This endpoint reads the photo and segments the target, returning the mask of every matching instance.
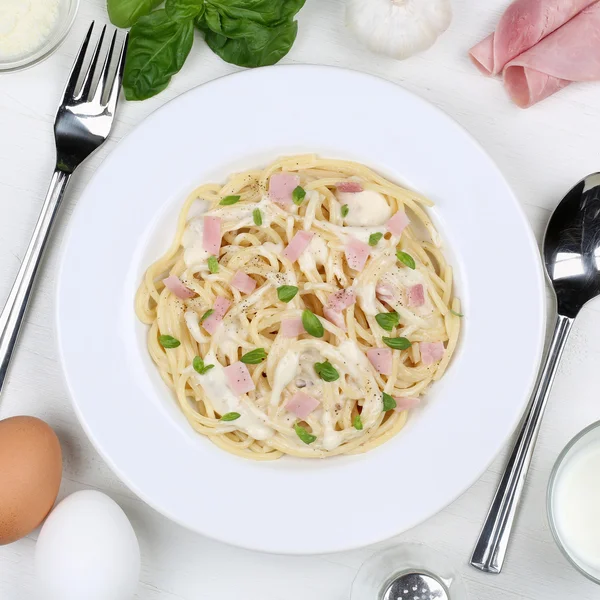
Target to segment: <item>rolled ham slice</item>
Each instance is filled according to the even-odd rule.
[[[280,332],[283,337],[288,338],[293,338],[297,337],[303,333],[306,333],[301,319],[299,318],[294,319],[286,319],[281,322]]]
[[[244,293],[249,294],[253,292],[257,285],[255,280],[239,269],[235,274],[231,281],[231,285],[236,288],[240,291]]]
[[[255,386],[248,369],[244,363],[238,361],[224,368],[224,370],[227,380],[229,386],[233,392],[235,394],[239,396],[255,389]]]
[[[526,108],[553,94],[573,82],[595,81],[600,80],[600,2],[596,2],[578,14],[572,19],[534,46],[507,64],[504,73],[505,88],[514,102],[522,108]]]
[[[345,246],[345,254],[347,262],[350,268],[359,271],[363,269],[370,253],[370,247],[356,238],[350,237]]]
[[[269,197],[276,203],[284,206],[292,204],[292,192],[300,183],[300,176],[289,173],[274,173],[269,180]]]
[[[217,328],[223,319],[223,318],[232,303],[225,298],[218,296],[213,306],[213,313],[202,322],[202,324],[205,330],[212,335],[216,332]]]
[[[320,402],[314,398],[302,392],[297,392],[288,402],[285,406],[286,410],[296,415],[299,419],[303,420],[317,408],[320,404]]]
[[[281,254],[291,262],[295,262],[306,249],[309,245],[315,233],[304,231],[299,231],[294,236],[288,245]]]
[[[583,10],[595,3],[597,0],[516,0],[507,8],[494,32],[470,50],[470,56],[476,66],[486,75],[496,75],[501,73],[510,61],[529,49],[570,20]]]
[[[186,287],[180,279],[180,278],[174,275],[171,275],[163,280],[165,287],[175,295],[181,299],[188,299],[195,296],[195,292]]]
[[[375,369],[380,373],[384,375],[390,375],[392,371],[392,350],[388,348],[374,348],[367,350],[367,357]]]
[[[218,217],[204,216],[203,239],[203,249],[210,254],[218,257],[220,250],[222,234],[221,233],[221,219]]]

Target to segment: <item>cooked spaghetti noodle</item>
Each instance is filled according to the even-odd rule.
[[[149,326],[148,349],[164,381],[174,393],[192,427],[225,450],[247,458],[270,461],[286,454],[308,458],[366,452],[395,436],[405,424],[409,409],[417,404],[432,383],[443,375],[456,347],[460,325],[459,303],[453,294],[452,270],[442,253],[440,238],[425,210],[432,203],[416,193],[393,184],[361,164],[306,155],[281,159],[264,169],[233,175],[225,185],[205,184],[191,192],[180,213],[174,239],[166,254],[148,268],[136,297],[136,315]]]

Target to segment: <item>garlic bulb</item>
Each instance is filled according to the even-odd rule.
[[[372,50],[399,59],[405,59],[432,46],[437,39],[449,26],[452,18],[451,0],[348,0],[346,14],[347,24],[357,37]]]

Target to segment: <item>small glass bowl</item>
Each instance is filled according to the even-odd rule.
[[[3,58],[0,54],[0,73],[12,72],[30,67],[44,60],[52,54],[60,45],[64,40],[72,26],[79,7],[79,0],[60,0],[58,17],[53,30],[50,35],[43,43],[43,44],[27,54]]]
[[[551,473],[547,490],[547,512],[550,529],[557,545],[566,559],[581,573],[595,583],[600,584],[600,570],[592,568],[577,557],[575,553],[568,548],[563,539],[560,532],[560,528],[557,523],[557,517],[555,512],[556,490],[556,483],[561,475],[561,471],[563,467],[573,455],[591,443],[600,441],[600,420],[588,426],[580,432],[567,444],[558,457]]]

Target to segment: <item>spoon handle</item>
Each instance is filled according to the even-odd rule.
[[[488,573],[500,573],[504,560],[512,528],[534,449],[541,422],[560,359],[573,323],[574,319],[559,314],[544,364],[533,393],[520,433],[514,446],[475,547],[470,564],[476,568]]]

